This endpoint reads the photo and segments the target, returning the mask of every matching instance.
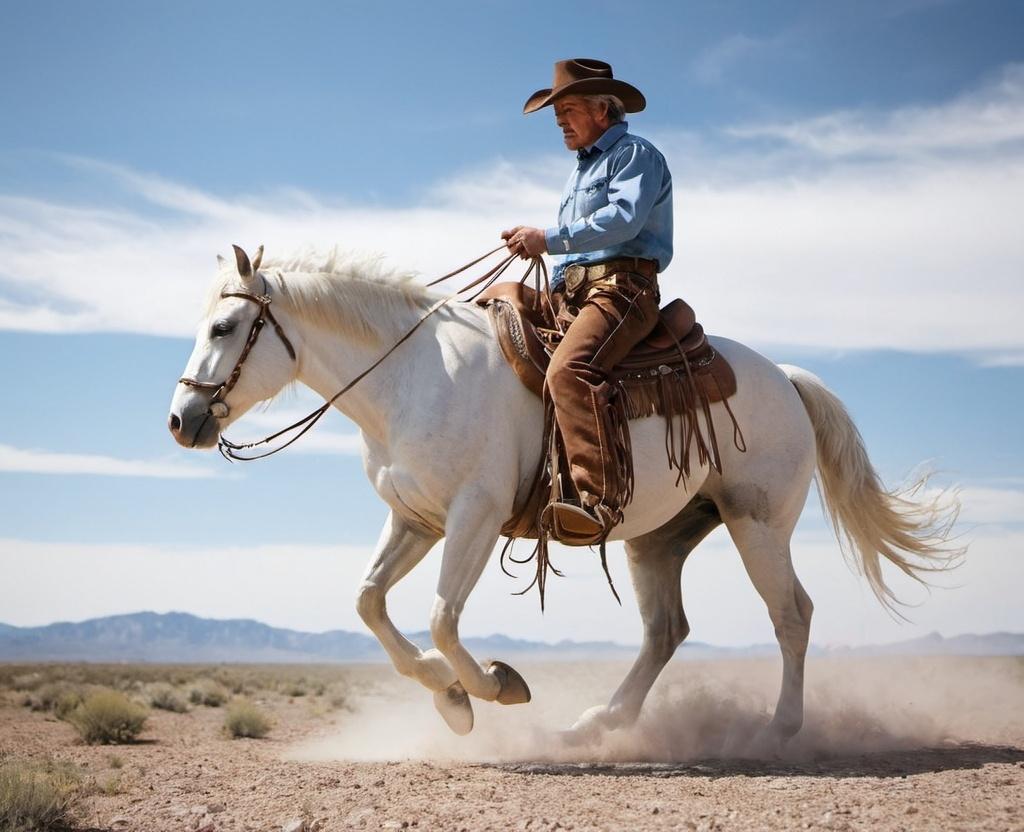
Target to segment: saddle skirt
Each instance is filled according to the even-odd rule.
[[[614,370],[609,381],[616,389],[614,400],[623,429],[628,421],[661,414],[666,423],[666,450],[670,466],[679,471],[679,481],[689,475],[691,453],[696,448],[698,465],[708,464],[721,472],[721,461],[710,404],[722,401],[732,423],[734,444],[743,451],[742,434],[726,400],[736,392],[736,376],[725,358],[710,344],[690,305],[678,298],[662,308],[656,328]],[[549,360],[562,335],[544,295],[522,282],[495,283],[474,300],[487,309],[503,354],[524,385],[542,399]],[[508,537],[538,537],[537,517],[546,503],[542,495],[545,489],[539,481],[526,501],[501,530]],[[627,428],[623,437],[628,483],[633,479]],[[548,407],[547,419],[554,417]]]

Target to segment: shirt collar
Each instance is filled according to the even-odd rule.
[[[581,148],[577,151],[578,160],[581,162],[585,160],[595,153],[600,153],[606,151],[620,139],[628,130],[628,122],[620,122],[611,126],[589,147]]]

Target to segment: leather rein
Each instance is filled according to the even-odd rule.
[[[483,275],[457,291],[433,304],[410,329],[372,364],[353,379],[317,409],[291,425],[258,441],[237,444],[220,435],[218,448],[223,456],[230,461],[251,461],[268,457],[286,448],[295,442],[316,424],[337,400],[378,367],[407,340],[437,311],[470,290],[477,289],[473,297],[479,295],[498,279],[519,255],[508,256]],[[297,360],[296,351],[269,307],[272,301],[265,277],[261,275],[264,285],[264,293],[260,294],[242,289],[222,292],[220,298],[236,297],[257,304],[259,311],[250,328],[248,337],[234,368],[224,383],[204,382],[188,377],[179,378],[179,383],[198,389],[215,390],[207,414],[214,418],[223,419],[229,415],[230,409],[224,400],[239,380],[243,366],[267,322],[271,323],[293,361]],[[506,247],[503,244],[461,267],[427,284],[431,287],[465,271]],[[533,258],[522,279],[526,280],[532,272],[547,286],[547,271],[542,258]],[[280,437],[293,432],[296,434],[280,445],[260,453],[245,456],[242,452],[269,444]]]

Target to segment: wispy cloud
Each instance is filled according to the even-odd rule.
[[[56,453],[42,450],[19,449],[8,445],[0,444],[0,472],[18,473],[73,475],[89,475],[175,479],[211,478],[219,475],[211,467],[172,460],[125,460],[98,455]]]
[[[1002,487],[974,485],[964,488],[960,495],[963,507],[962,516],[966,523],[994,525],[1013,525],[1024,526],[1024,483],[1019,482]]]
[[[744,125],[731,130],[727,147],[694,135],[659,136],[677,176],[677,255],[664,277],[665,294],[684,296],[694,304],[706,328],[763,347],[777,344],[830,349],[882,348],[965,353],[1007,363],[1024,362],[1024,334],[1017,316],[1024,292],[1024,241],[1018,218],[1024,215],[1024,68],[1018,65],[971,93],[932,108],[914,107],[886,113],[844,112],[786,124]],[[0,328],[33,331],[126,331],[190,337],[218,254],[229,253],[231,242],[281,255],[308,245],[382,251],[399,265],[436,276],[497,245],[499,232],[513,220],[546,225],[557,202],[566,159],[558,156],[448,175],[420,204],[401,207],[333,202],[298,192],[223,197],[108,164],[63,160],[120,194],[110,204],[77,206],[14,194],[0,195],[0,230],[7,254],[0,266]]]
[[[1024,65],[1016,64],[1004,68],[999,76],[976,90],[940,105],[928,107],[910,107],[891,112],[845,111],[825,114],[811,119],[787,122],[738,126],[725,131],[730,135],[745,139],[764,138],[776,140],[792,147],[831,158],[868,157],[921,159],[940,155],[989,154],[1009,145],[1024,143]]]

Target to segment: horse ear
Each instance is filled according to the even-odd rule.
[[[262,260],[264,249],[265,248],[261,245],[258,249],[255,255],[252,260],[252,269],[254,274],[259,268]]]
[[[233,245],[236,259],[237,270],[239,275],[242,279],[246,283],[252,280],[254,272],[247,254],[238,245]]]

